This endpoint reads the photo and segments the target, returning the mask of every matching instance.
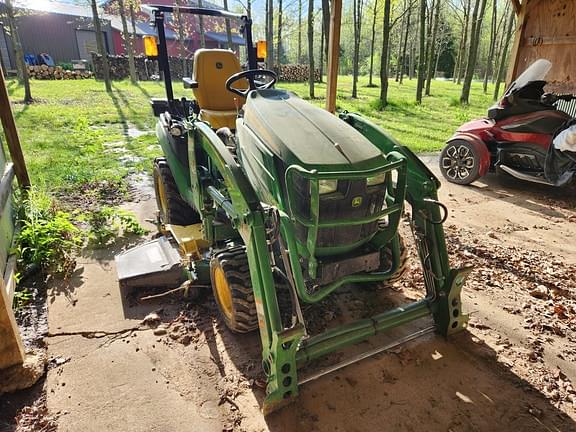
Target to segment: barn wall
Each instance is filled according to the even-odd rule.
[[[35,14],[33,15],[21,15],[18,19],[19,32],[23,47],[25,53],[39,54],[44,52],[50,54],[56,62],[67,62],[81,58],[80,55],[76,35],[76,29],[93,31],[92,19],[58,14]],[[105,33],[107,39],[106,44],[110,53],[114,54],[111,34],[112,32],[109,23],[104,23],[102,29]]]
[[[518,26],[509,71],[508,82],[514,79],[526,69],[531,63],[540,58],[546,59],[552,62],[553,66],[547,77],[548,81],[567,86],[576,90],[576,39],[576,0],[524,0],[518,19]]]

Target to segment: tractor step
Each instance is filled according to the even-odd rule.
[[[121,288],[168,287],[177,287],[187,279],[183,267],[178,245],[163,236],[158,238],[137,246],[115,256],[117,272]]]

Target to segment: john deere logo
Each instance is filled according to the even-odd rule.
[[[352,200],[352,207],[359,207],[362,203],[362,197],[360,196],[356,197],[355,196]]]

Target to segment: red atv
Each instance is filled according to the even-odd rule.
[[[544,78],[552,66],[549,61],[541,59],[535,62],[509,87],[500,101],[488,110],[487,118],[470,121],[461,126],[447,143],[441,154],[439,163],[442,174],[448,181],[458,184],[469,184],[490,171],[499,169],[519,179],[557,186],[561,186],[570,182],[576,170],[576,152],[560,151],[552,143],[556,134],[568,127],[574,120],[570,115],[557,109],[556,104],[559,100],[570,101],[576,98],[571,95],[556,95],[544,92]]]

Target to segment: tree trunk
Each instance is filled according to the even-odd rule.
[[[319,82],[322,83],[323,81],[323,77],[324,69],[323,71],[324,61],[324,38],[325,32],[324,23],[322,20],[321,31],[320,48],[319,52],[320,56],[319,63],[319,72],[320,78]]]
[[[266,0],[266,4],[267,8],[266,13],[266,25],[267,31],[266,30],[267,51],[267,64],[268,68],[272,68],[274,64],[274,58],[273,35],[273,24],[274,4],[273,0]]]
[[[5,0],[6,13],[13,44],[16,60],[16,64],[18,71],[18,76],[20,84],[24,86],[25,95],[24,98],[24,103],[29,104],[33,102],[30,85],[28,69],[24,59],[24,54],[17,25],[11,0]]]
[[[486,4],[486,0],[476,0],[472,18],[472,28],[470,40],[470,46],[468,59],[460,101],[463,104],[468,104],[471,85],[476,65],[478,51],[483,18]]]
[[[133,0],[129,0],[129,8],[131,21],[132,29],[132,43],[134,48],[136,45],[137,36],[136,23],[136,15],[134,7],[134,4]]]
[[[179,9],[175,9],[174,14],[177,25],[177,31],[179,46],[179,53],[180,59],[182,66],[184,72],[187,64],[186,59],[186,44],[185,25],[183,21],[183,16]],[[184,0],[176,0],[175,6],[182,6],[181,2]]]
[[[281,65],[282,49],[282,37],[283,15],[283,0],[279,0],[278,7],[278,22],[277,45],[277,65],[279,66]]]
[[[124,46],[128,57],[129,73],[132,84],[135,84],[138,80],[136,72],[134,55],[133,42],[128,29],[128,23],[127,21],[124,0],[118,0],[119,12],[122,24],[122,35],[124,42]]]
[[[376,32],[376,26],[377,10],[378,0],[374,0],[373,13],[372,30],[370,58],[369,79],[369,87],[374,87],[373,80],[373,74],[374,56],[374,52]]]
[[[500,85],[504,78],[504,76],[508,51],[514,26],[514,22],[515,14],[513,10],[510,13],[507,30],[506,31],[506,37],[503,48],[499,66],[497,74],[497,79],[495,85],[494,94],[493,98],[496,102],[499,96]]]
[[[380,88],[380,95],[381,107],[384,109],[387,105],[388,77],[389,48],[390,42],[390,16],[391,0],[384,0],[383,34],[381,59],[380,76],[381,83]]]
[[[436,49],[436,42],[438,31],[439,22],[440,16],[440,4],[441,0],[435,0],[435,7],[434,22],[432,32],[432,38],[430,43],[430,47],[428,60],[427,71],[427,77],[425,89],[425,95],[430,96],[431,81],[434,77],[434,61]]]
[[[464,73],[465,67],[466,55],[465,55],[468,43],[468,38],[470,30],[470,13],[472,4],[472,0],[467,0],[465,5],[464,14],[464,25],[463,32],[464,30],[463,42],[458,65],[457,84],[461,84]]]
[[[488,78],[492,73],[494,60],[495,44],[496,39],[497,19],[497,0],[493,0],[492,11],[492,16],[491,29],[489,50],[484,78],[483,84],[483,88],[484,94],[487,94]]]
[[[325,41],[324,39],[325,52],[326,58],[328,55],[329,36],[330,28],[330,0],[322,0],[322,15],[324,31],[324,35]]]
[[[357,86],[359,70],[359,53],[361,38],[362,10],[363,0],[353,0],[353,17],[354,33],[353,35],[354,39],[353,62],[353,73],[352,98],[357,98]]]
[[[314,32],[314,0],[308,0],[308,27],[307,31],[308,39],[308,49],[309,71],[309,95],[311,99],[315,99],[314,84],[314,70],[315,72],[314,63],[314,38],[313,40]]]
[[[426,53],[425,45],[426,31],[426,0],[420,0],[419,29],[419,48],[418,71],[418,79],[416,93],[416,101],[419,105],[422,101],[422,94],[424,82],[424,73]]]
[[[203,17],[202,15],[198,15],[199,31],[201,48],[205,48],[206,46],[205,34],[204,29],[204,24]],[[202,0],[198,0],[198,7],[203,9],[203,5]]]
[[[104,36],[101,27],[101,23],[98,14],[98,9],[97,5],[96,0],[91,0],[91,4],[94,24],[95,28],[96,36],[97,48],[99,53],[102,57],[102,66],[104,78],[105,86],[107,92],[112,92],[112,87],[111,83],[109,65],[108,61],[107,52],[105,48]]]
[[[431,44],[433,21],[434,23],[433,16],[434,7],[437,0],[431,0],[431,2],[428,15],[426,33],[425,61],[424,66],[425,69],[424,74],[423,91],[426,84],[427,78],[427,70],[428,60],[430,56],[431,52]]]
[[[404,15],[401,22],[401,28],[399,32],[398,52],[397,59],[397,63],[395,77],[395,82],[399,82],[401,70],[402,70],[402,52],[403,48],[402,47],[402,43],[404,31],[406,24],[406,0],[404,0],[403,5],[404,9]]]
[[[409,66],[409,73],[408,71],[409,80],[411,80],[414,78],[415,60],[415,48],[414,43],[412,40],[410,45]]]
[[[252,18],[252,13],[251,15],[252,9],[251,0],[247,0],[247,7],[246,5],[247,14],[248,18]]]
[[[232,50],[233,48],[233,43],[230,19],[225,19],[225,26],[227,38],[228,49]],[[228,11],[228,0],[223,0],[223,6],[224,10]]]
[[[408,7],[406,28],[405,29],[403,45],[403,49],[401,57],[402,60],[401,63],[399,82],[401,85],[403,82],[403,78],[406,65],[406,54],[408,42],[408,35],[410,27],[411,22],[411,18],[412,4],[410,3]],[[410,80],[411,78],[411,72],[410,74]]]
[[[297,58],[297,63],[302,63],[302,0],[298,0],[298,37]]]

